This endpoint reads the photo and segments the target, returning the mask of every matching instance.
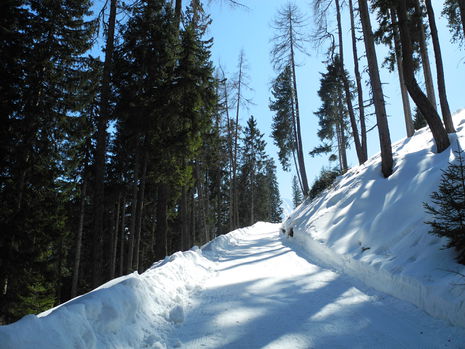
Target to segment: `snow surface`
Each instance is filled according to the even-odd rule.
[[[422,203],[430,200],[431,193],[437,190],[442,172],[455,158],[454,150],[459,146],[463,149],[465,145],[465,109],[454,116],[457,133],[449,136],[452,146],[440,154],[434,152],[435,148],[431,133],[427,127],[417,131],[413,137],[403,139],[393,145],[395,165],[394,173],[387,179],[383,178],[380,171],[380,154],[374,156],[361,166],[355,167],[339,178],[331,188],[311,203],[303,203],[284,222],[283,229],[289,232],[292,227],[296,243],[302,245],[314,260],[360,280],[376,289],[412,303],[433,316],[444,319],[457,326],[465,327],[465,266],[455,263],[455,250],[442,248],[447,244],[447,240],[428,234],[429,228],[424,222],[431,218],[425,213]]]
[[[281,226],[262,222],[221,236],[201,248],[177,253],[158,262],[142,274],[135,273],[112,280],[93,291],[38,315],[29,315],[15,323],[0,327],[0,349],[27,348],[339,348],[465,348],[465,279],[456,273],[465,274],[465,267],[454,262],[454,251],[442,248],[446,241],[429,234],[422,204],[437,187],[441,172],[454,157],[453,149],[435,155],[430,133],[425,128],[410,138],[394,144],[395,173],[386,180],[381,175],[378,155],[339,178],[333,187],[312,202],[302,203]],[[464,144],[465,111],[454,118],[459,132],[451,137],[456,149],[456,140]],[[293,230],[293,239],[279,232]]]

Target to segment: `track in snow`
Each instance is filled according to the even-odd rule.
[[[248,235],[243,234],[236,247],[210,257],[216,261],[217,273],[205,283],[202,290],[191,299],[183,322],[175,327],[170,334],[168,342],[169,347],[191,348],[367,348],[465,348],[465,336],[463,329],[451,327],[443,321],[432,318],[412,305],[367,288],[350,278],[313,264],[280,239],[276,225],[258,224],[248,229]]]

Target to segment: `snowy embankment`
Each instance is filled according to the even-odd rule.
[[[184,308],[192,294],[199,291],[203,282],[213,271],[213,263],[204,257],[201,250],[195,248],[190,251],[176,253],[157,263],[140,275],[136,272],[113,280],[86,294],[38,315],[29,315],[10,325],[0,327],[0,348],[106,348],[164,348],[164,339],[172,324],[181,323],[184,319]],[[223,239],[218,240],[220,250],[226,243]]]
[[[452,147],[439,154],[434,152],[434,144],[430,131],[426,128],[416,132],[413,137],[404,139],[393,145],[395,166],[393,175],[386,179],[381,176],[379,154],[368,160],[365,164],[352,169],[338,179],[334,185],[311,203],[304,203],[295,210],[282,225],[288,233],[292,228],[294,242],[303,246],[311,258],[319,260],[322,264],[359,279],[369,286],[414,304],[431,315],[465,328],[465,266],[456,263],[454,249],[444,249],[447,240],[428,234],[429,226],[423,223],[431,218],[425,213],[422,203],[430,200],[430,194],[437,189],[442,172],[455,157],[454,151],[458,146],[465,147],[465,109],[453,117],[458,133],[450,136]]]

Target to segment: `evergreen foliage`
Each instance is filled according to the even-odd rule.
[[[308,197],[312,200],[318,196],[321,193],[332,185],[336,179],[341,173],[340,171],[333,169],[327,169],[323,168],[320,172],[319,176],[315,179],[313,185],[312,183],[311,189]]]
[[[317,135],[324,143],[311,151],[310,155],[314,156],[318,154],[331,152],[336,149],[337,155],[333,153],[330,159],[338,158],[341,172],[345,172],[348,168],[346,150],[348,146],[348,113],[346,105],[342,99],[343,93],[343,80],[340,73],[340,67],[339,56],[335,55],[334,59],[327,65],[327,72],[321,74],[320,87],[318,94],[323,104],[315,114],[319,119],[319,129]],[[346,79],[348,79],[348,74],[345,70]]]
[[[454,151],[455,155],[455,161],[449,164],[448,168],[444,170],[441,179],[438,190],[431,194],[431,203],[424,203],[425,211],[432,216],[432,220],[425,222],[431,226],[430,233],[443,237],[447,237],[449,241],[447,245],[448,249],[454,247],[457,252],[457,259],[459,263],[465,264],[465,161],[464,152],[458,143],[458,150]]]
[[[300,188],[297,177],[296,175],[293,176],[292,187],[293,202],[294,208],[295,208],[300,205],[303,201],[303,196],[301,191]]]

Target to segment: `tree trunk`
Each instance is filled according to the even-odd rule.
[[[428,52],[426,41],[425,26],[424,27],[422,12],[418,0],[415,0],[415,9],[417,16],[418,20],[418,24],[420,31],[420,36],[419,40],[420,52],[422,63],[425,82],[427,94],[428,99],[430,100],[435,109],[437,109],[437,104],[435,95],[432,75],[430,62]]]
[[[290,17],[290,31],[291,35],[290,37],[291,59],[291,63],[293,86],[293,92],[295,108],[296,132],[297,136],[296,143],[296,150],[300,173],[300,177],[302,184],[302,191],[304,196],[307,196],[309,192],[309,188],[305,165],[303,153],[303,148],[301,134],[301,130],[299,108],[297,88],[296,75],[295,69],[294,50],[294,43],[292,35],[292,22]]]
[[[124,274],[124,266],[125,238],[126,218],[126,197],[127,196],[123,195],[122,204],[122,213],[121,224],[120,245],[120,257],[119,270],[119,274],[120,276]]]
[[[367,146],[367,136],[365,114],[362,81],[359,66],[358,58],[356,32],[354,14],[353,1],[349,0],[349,8],[351,23],[352,50],[353,54],[354,66],[354,72],[356,80],[359,111],[360,126],[361,138],[362,158],[364,163],[368,159]]]
[[[400,86],[403,105],[404,115],[407,137],[412,137],[415,131],[412,118],[409,98],[405,83],[404,74],[402,64],[401,50],[400,41],[398,30],[396,26],[393,26],[393,37],[395,49],[396,58],[396,62],[398,70],[399,80]],[[397,22],[394,11],[390,10],[391,21],[393,24]]]
[[[349,82],[345,73],[344,62],[343,42],[342,33],[342,27],[340,9],[340,5],[339,0],[335,0],[336,12],[337,18],[338,36],[339,56],[340,60],[339,73],[341,78],[343,82],[345,97],[346,102],[349,115],[350,124],[351,124],[353,138],[359,164],[363,164],[366,160],[364,157],[361,145],[359,136],[357,123],[355,117],[352,101],[352,96],[351,94]]]
[[[342,173],[345,173],[348,169],[347,155],[346,146],[346,139],[344,127],[344,120],[342,116],[343,114],[344,116],[343,109],[342,90],[339,95],[338,100],[339,116],[340,114],[339,120],[336,121],[337,130],[338,134],[338,145],[340,152],[340,157],[341,167]]]
[[[76,236],[75,253],[73,273],[72,283],[71,290],[71,298],[77,297],[77,289],[79,277],[79,272],[81,257],[82,239],[84,223],[85,211],[85,200],[87,193],[87,181],[84,175],[81,189],[80,208],[78,228]]]
[[[109,278],[110,280],[115,277],[116,263],[117,249],[119,233],[120,212],[121,208],[121,194],[119,191],[118,194],[115,211],[114,218],[114,227],[110,247],[110,257]]]
[[[139,256],[140,250],[141,235],[143,219],[144,209],[144,201],[146,181],[146,177],[148,161],[148,156],[145,151],[144,156],[142,174],[140,186],[139,191],[139,196],[137,205],[137,209],[136,218],[137,216],[136,229],[135,243],[134,250],[134,270],[140,270]]]
[[[414,101],[418,108],[425,118],[431,130],[436,144],[438,154],[449,147],[450,143],[447,133],[436,110],[429,100],[421,90],[415,78],[412,59],[412,47],[409,30],[407,22],[407,12],[405,0],[399,0],[397,3],[397,15],[399,22],[399,26],[402,48],[403,66],[405,75],[406,85],[410,95]]]
[[[362,26],[370,79],[377,122],[380,144],[382,164],[382,174],[387,178],[393,173],[393,161],[391,143],[389,130],[381,81],[380,79],[378,65],[371,24],[367,2],[363,0],[358,0],[360,15]]]
[[[429,21],[431,34],[435,56],[436,67],[437,73],[437,80],[440,102],[441,110],[445,127],[448,133],[455,133],[455,129],[453,123],[447,97],[443,64],[442,57],[436,24],[435,19],[434,11],[430,0],[425,0]]]
[[[138,182],[139,174],[138,176],[139,160],[139,148],[140,147],[136,146],[136,154],[134,164],[134,175],[132,187],[133,191],[132,195],[131,218],[129,227],[129,231],[130,235],[129,237],[127,263],[126,268],[126,272],[128,273],[132,272],[134,247],[136,231],[137,210],[138,200]]]
[[[238,143],[238,137],[239,117],[241,98],[242,79],[243,75],[242,73],[244,56],[243,51],[241,51],[239,62],[239,68],[238,87],[236,105],[236,109],[234,139],[233,178],[233,227],[234,229],[238,227],[238,201],[237,178],[237,165]]]
[[[181,18],[182,6],[182,0],[175,0],[175,19],[178,27],[179,27]]]
[[[100,103],[100,114],[97,123],[97,130],[95,154],[95,177],[94,200],[95,209],[94,210],[94,228],[92,254],[93,263],[92,278],[92,287],[96,287],[100,284],[102,267],[101,254],[103,236],[104,204],[104,184],[105,166],[107,127],[109,116],[110,80],[110,76],[112,68],[112,63],[114,47],[114,36],[116,17],[117,0],[111,0],[110,5],[110,11],[108,23],[108,28],[105,52],[105,59],[103,69]]]
[[[157,220],[155,248],[155,255],[156,259],[163,259],[168,253],[167,246],[168,234],[168,208],[169,188],[168,184],[164,183],[159,183],[158,186],[157,211]]]

